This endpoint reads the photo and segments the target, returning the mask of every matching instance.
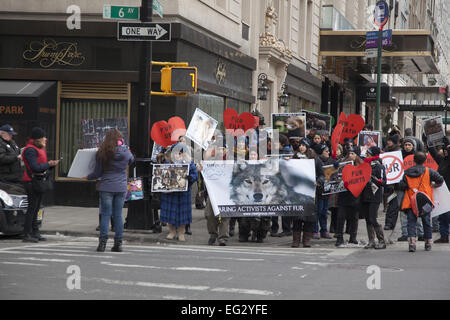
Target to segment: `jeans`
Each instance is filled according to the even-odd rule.
[[[34,235],[39,234],[37,217],[38,213],[41,203],[43,194],[34,192],[31,182],[23,182],[24,187],[26,191],[28,199],[28,206],[24,224],[24,235]]]
[[[325,198],[327,199],[321,199],[319,198],[317,202],[317,216],[316,221],[314,225],[314,232],[317,233],[319,232],[319,223],[320,225],[320,233],[326,233],[327,231],[327,213],[329,205],[329,197]]]
[[[412,211],[411,209],[407,209],[406,211],[407,215],[408,227],[408,237],[412,237],[415,238],[416,236],[416,225],[418,218]],[[424,238],[427,239],[432,239],[432,228],[430,215],[421,218],[423,224],[424,234]]]
[[[402,236],[408,237],[408,223],[407,214],[403,211],[401,211],[400,216],[401,226]],[[419,219],[416,224],[417,232],[418,236],[421,237],[424,235],[424,231],[421,219]]]
[[[441,237],[448,237],[449,235],[450,216],[450,210],[449,212],[439,215],[438,220],[439,218],[439,229]]]
[[[114,238],[118,240],[122,240],[123,230],[122,210],[125,200],[126,192],[111,192],[99,191],[100,199],[100,213],[101,217],[100,226],[100,238],[108,238],[109,223],[111,216],[113,216],[115,225],[114,226],[115,234]]]

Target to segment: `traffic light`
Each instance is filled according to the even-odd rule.
[[[165,67],[161,69],[161,91],[168,93],[193,93],[197,92],[197,67],[183,67],[173,66],[171,67]]]

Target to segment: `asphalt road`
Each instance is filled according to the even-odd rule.
[[[124,244],[124,253],[114,253],[110,251],[111,241],[104,253],[95,252],[97,240],[93,238],[53,237],[48,241],[37,244],[27,244],[15,239],[0,239],[0,300],[17,299],[122,299],[189,300],[246,300],[363,299],[450,299],[450,245],[434,245],[432,252],[423,252],[423,242],[418,242],[418,251],[413,254],[407,252],[405,243],[390,245],[387,250],[367,250],[359,248],[294,248],[238,246],[219,247],[157,244],[153,245]],[[368,273],[368,267],[374,265],[378,267],[380,278],[374,278],[378,273]]]

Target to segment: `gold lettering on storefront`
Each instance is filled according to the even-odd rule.
[[[28,49],[23,52],[23,58],[28,61],[35,62],[39,61],[40,66],[44,68],[49,68],[56,64],[60,65],[75,66],[79,66],[84,62],[85,58],[82,53],[78,51],[77,43],[71,42],[57,42],[52,39],[46,39],[41,42],[35,41],[31,42]]]

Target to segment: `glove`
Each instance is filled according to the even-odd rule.
[[[376,184],[379,186],[381,186],[383,183],[382,179],[374,179]]]

